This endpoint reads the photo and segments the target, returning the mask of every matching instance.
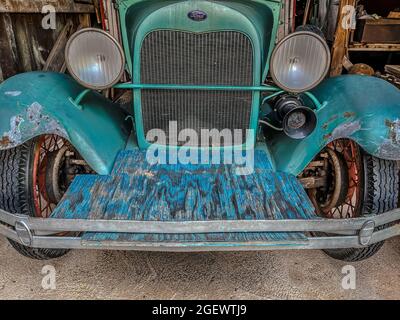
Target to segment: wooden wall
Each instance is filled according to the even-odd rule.
[[[27,71],[38,70],[42,70],[45,66],[51,52],[55,49],[53,53],[52,65],[49,70],[61,68],[63,64],[63,56],[62,51],[66,41],[70,34],[79,28],[79,26],[90,26],[90,14],[95,12],[95,7],[86,0],[80,0],[80,4],[72,0],[32,0],[28,1],[16,0],[0,0],[0,82],[18,73]],[[55,5],[56,11],[56,30],[46,30],[42,28],[42,20],[44,16],[41,12],[42,6],[47,4]],[[59,48],[54,48],[59,38]]]

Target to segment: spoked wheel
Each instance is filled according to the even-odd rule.
[[[327,218],[343,219],[359,217],[361,214],[363,195],[363,160],[359,147],[351,140],[342,139],[334,141],[330,144],[322,151],[318,157],[324,161],[324,173],[326,177],[326,185],[316,189],[311,189],[309,192],[310,197],[316,208],[318,214]]]
[[[66,156],[70,146],[64,139],[54,135],[42,136],[35,145],[33,163],[33,195],[35,214],[37,217],[48,218],[51,214],[61,199],[71,181],[68,181],[66,165]]]
[[[339,139],[329,144],[317,157],[307,169],[302,173],[302,177],[314,176],[324,180],[323,185],[312,189],[308,189],[308,194],[316,209],[317,214],[323,217],[333,219],[343,219],[360,217],[365,214],[380,214],[398,207],[399,179],[397,162],[379,159],[363,152],[356,143],[348,139]],[[383,241],[364,248],[338,249],[323,250],[330,256],[336,259],[347,261],[359,261],[371,257],[382,247]]]
[[[49,218],[76,175],[90,172],[89,168],[85,166],[77,153],[69,143],[61,137],[53,135],[45,135],[34,139],[16,148],[0,152],[0,179],[1,183],[0,206],[3,210],[13,213],[25,214],[34,217]],[[30,248],[10,240],[13,247],[22,254],[28,257],[42,260],[60,257],[69,251],[67,250]]]

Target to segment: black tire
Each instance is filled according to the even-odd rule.
[[[363,154],[364,180],[364,199],[362,209],[362,213],[367,214],[380,214],[397,208],[399,196],[399,169],[396,161],[392,161],[380,159],[367,154]],[[334,259],[350,262],[354,262],[364,260],[371,257],[380,250],[384,242],[379,242],[364,248],[334,249],[324,250],[324,252]]]
[[[36,138],[18,147],[0,152],[0,208],[11,213],[17,213],[35,217],[35,212],[33,198],[33,160],[35,147],[37,143]],[[70,250],[32,248],[24,246],[9,239],[12,246],[21,254],[32,259],[45,260],[61,257]]]

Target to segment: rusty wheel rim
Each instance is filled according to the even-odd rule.
[[[329,144],[327,147],[341,154],[345,161],[347,168],[349,184],[347,194],[342,204],[323,212],[323,215],[328,218],[340,219],[360,217],[361,213],[361,209],[363,198],[363,173],[362,158],[360,150],[356,143],[348,139],[339,139]]]
[[[46,175],[47,155],[51,152],[57,151],[64,147],[68,143],[62,138],[55,135],[46,135],[39,138],[35,146],[33,164],[33,177],[32,181],[34,209],[35,209],[35,217],[46,218],[50,217],[57,205],[57,203],[52,203],[49,199],[46,189]]]

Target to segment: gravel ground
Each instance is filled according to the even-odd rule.
[[[19,255],[14,251],[5,239],[0,239],[0,299],[368,299],[400,299],[400,237],[386,242],[382,250],[374,257],[366,261],[353,264],[356,269],[356,290],[344,290],[341,285],[343,275],[341,272],[346,263],[333,260],[320,251],[284,251],[229,253],[166,253],[99,251],[74,251],[62,258],[48,262],[30,260]],[[57,273],[56,290],[44,290],[41,285],[43,276],[41,272],[46,263],[54,266]]]

